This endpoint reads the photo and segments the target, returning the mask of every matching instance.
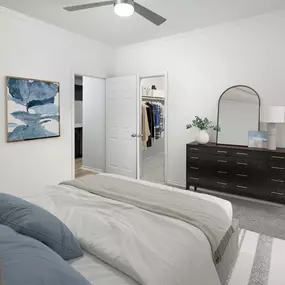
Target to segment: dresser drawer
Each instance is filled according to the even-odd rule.
[[[226,180],[230,181],[231,180],[233,176],[231,171],[229,170],[231,169],[227,169],[223,170],[217,169],[215,172],[215,176],[216,176],[218,180]]]
[[[207,188],[207,187],[211,188],[212,187],[214,183],[213,176],[204,176],[203,173],[201,177],[200,174],[202,173],[188,173],[187,178],[187,184],[191,186],[203,187]]]
[[[228,181],[220,179],[221,180],[217,180],[214,182],[213,183],[214,188],[215,188],[221,191],[225,192],[229,192],[231,188],[231,183]]]
[[[201,151],[200,146],[193,146],[187,145],[187,153],[188,151],[190,156],[191,155],[194,153],[194,154],[197,153],[195,154],[200,153],[201,153]]]
[[[252,175],[245,173],[237,173],[235,174],[235,178],[234,180],[236,185],[243,185],[247,186],[253,184],[254,184],[254,180]]]
[[[255,169],[257,165],[256,161],[252,160],[244,159],[245,158],[240,158],[238,159],[237,159],[233,162],[235,171],[235,174],[246,174],[248,175],[251,171],[251,170]]]
[[[281,163],[279,162],[275,162],[269,161],[268,166],[269,164],[269,172],[276,173],[285,173],[285,165],[283,165],[282,161]]]
[[[188,167],[189,166],[204,166],[213,165],[215,162],[216,161],[216,157],[212,155],[208,154],[198,153],[190,153],[187,158]]]
[[[283,167],[277,167],[273,166],[273,168],[269,168],[268,175],[270,179],[272,179],[285,180],[285,171]]]
[[[271,191],[269,194],[269,195],[274,198],[283,199],[285,199],[285,194],[284,190],[280,189],[280,190],[278,189],[274,191]]]
[[[234,162],[235,168],[237,173],[241,172],[239,171],[243,171],[242,173],[244,173],[244,171],[254,171],[255,172],[268,169],[267,168],[266,165],[266,160],[261,160],[242,158],[236,158]]]
[[[247,193],[252,194],[252,193],[256,193],[256,187],[253,186],[255,185],[249,185],[245,183],[241,182],[239,183],[235,183],[233,186],[233,190],[237,192]]]
[[[233,165],[232,158],[230,157],[223,156],[219,157],[216,157],[215,162],[215,167],[218,174],[218,171],[222,171],[225,172],[230,173]]]
[[[277,188],[285,189],[285,179],[283,178],[276,177],[272,176],[271,175],[268,179],[268,183],[266,183],[274,189]]]
[[[275,165],[279,166],[277,165],[285,166],[285,153],[271,153],[269,154],[268,155],[268,160],[271,165]]]

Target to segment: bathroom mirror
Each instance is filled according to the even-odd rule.
[[[248,131],[259,131],[260,125],[260,98],[258,94],[255,90],[250,87],[243,85],[236,85],[238,86],[233,86],[227,89],[220,97],[218,105],[218,114],[217,123],[221,131],[217,132],[217,136],[216,140],[217,144],[238,145],[248,146]]]

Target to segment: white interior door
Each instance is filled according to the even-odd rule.
[[[138,90],[137,85],[137,76],[135,75],[123,77],[107,79],[106,84],[106,172],[111,173],[118,174],[134,178],[137,178],[137,147],[138,137],[136,137],[138,128],[137,119]]]

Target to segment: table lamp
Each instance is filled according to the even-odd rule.
[[[284,123],[285,121],[285,107],[283,106],[271,106],[263,108],[263,116],[262,121],[267,123],[267,129],[268,137],[267,148],[270,150],[276,150],[276,137],[277,131],[276,124],[279,123]]]

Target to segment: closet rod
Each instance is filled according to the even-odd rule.
[[[160,74],[162,75],[156,74],[158,75],[146,76],[141,76],[140,79],[145,79],[158,78],[165,77],[165,74]]]

